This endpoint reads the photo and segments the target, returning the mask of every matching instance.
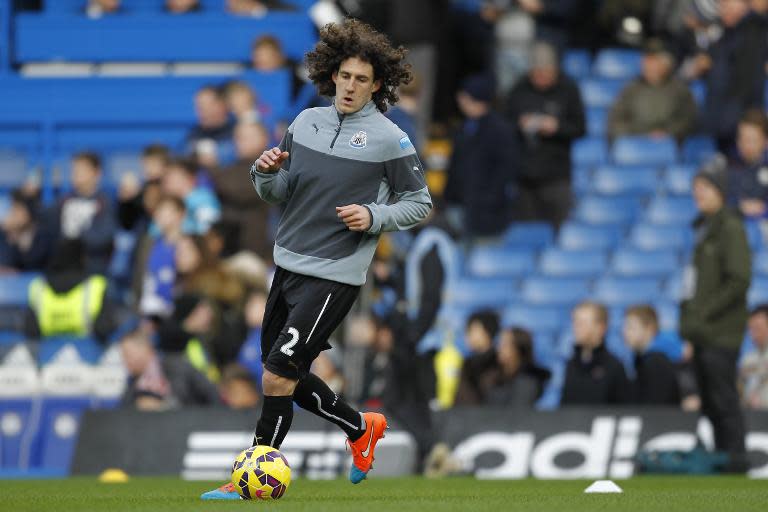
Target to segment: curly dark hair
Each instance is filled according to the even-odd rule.
[[[341,24],[328,24],[320,32],[320,39],[315,48],[306,55],[306,62],[309,72],[309,76],[321,95],[334,97],[337,92],[331,75],[338,71],[342,62],[350,58],[356,57],[373,65],[374,80],[381,80],[381,86],[378,91],[374,92],[372,98],[380,112],[386,112],[388,105],[393,105],[399,100],[397,89],[399,85],[409,83],[412,79],[411,66],[403,61],[407,52],[403,46],[393,47],[387,37],[369,25],[354,19],[350,19]]]

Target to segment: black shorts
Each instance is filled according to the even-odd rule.
[[[274,277],[267,301],[261,338],[262,360],[267,370],[282,377],[297,380],[308,372],[313,361],[321,351],[331,348],[328,339],[349,312],[359,293],[361,287],[294,273],[278,267]]]

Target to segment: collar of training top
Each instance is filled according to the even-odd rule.
[[[365,117],[375,113],[378,111],[374,101],[370,100],[369,102],[364,105],[361,109],[353,113],[345,114],[341,113],[337,108],[336,113],[343,116],[345,120],[346,119],[352,119],[360,117]],[[334,109],[335,107],[335,98],[334,100]]]

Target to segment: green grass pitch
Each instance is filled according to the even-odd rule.
[[[380,479],[372,478],[355,487],[344,480],[324,481],[298,480],[292,483],[284,498],[278,501],[201,502],[198,498],[200,493],[214,487],[217,483],[187,482],[174,478],[134,478],[124,484],[103,484],[92,478],[77,477],[63,480],[29,481],[22,480],[0,481],[0,511],[70,512],[117,512],[126,511],[179,512],[252,510],[317,512],[326,510],[336,512],[408,511],[429,512],[454,511],[538,511],[559,512],[582,511],[642,511],[764,511],[768,505],[768,482],[736,477],[641,477],[618,482],[625,492],[619,495],[586,495],[582,492],[590,482],[580,481],[480,481],[469,478],[452,478],[441,480],[428,480],[420,478]]]

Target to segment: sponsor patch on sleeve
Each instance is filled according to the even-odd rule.
[[[412,144],[408,136],[404,136],[399,140],[399,144],[402,150],[412,146]]]

